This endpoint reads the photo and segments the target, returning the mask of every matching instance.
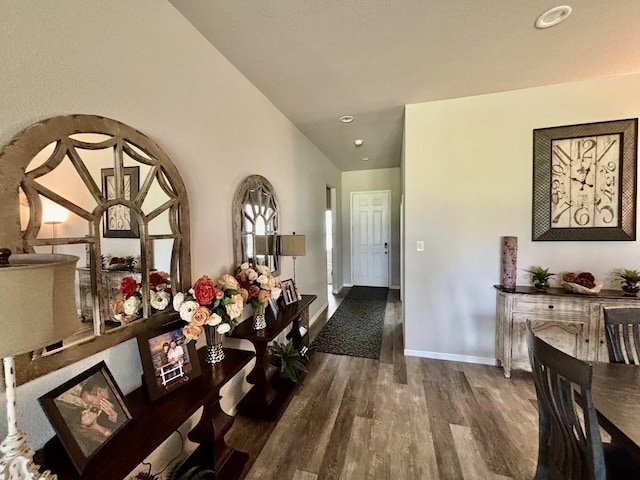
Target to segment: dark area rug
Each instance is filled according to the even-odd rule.
[[[310,350],[334,354],[378,359],[382,342],[384,321],[388,289],[379,287],[364,287],[354,286],[348,293],[335,312],[322,329],[311,346]]]

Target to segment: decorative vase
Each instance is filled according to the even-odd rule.
[[[546,280],[535,280],[534,282],[534,286],[538,291],[543,292],[547,290],[548,286],[548,281]]]
[[[217,332],[217,328],[213,326],[204,325],[205,336],[206,340],[206,353],[205,360],[209,365],[214,365],[223,361],[225,357],[225,354],[222,345],[222,335]]]
[[[513,236],[502,236],[501,251],[501,285],[508,291],[515,291],[517,274],[517,249],[518,251],[517,237]]]
[[[253,330],[261,330],[266,328],[265,304],[261,303],[257,306],[253,306]]]
[[[624,283],[621,287],[623,291],[625,296],[636,296],[636,294],[640,291],[640,287],[637,283],[635,284]]]

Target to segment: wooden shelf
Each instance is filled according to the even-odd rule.
[[[267,328],[257,331],[253,329],[251,318],[240,323],[233,331],[230,337],[244,339],[248,340],[255,344],[258,343],[268,343],[274,340],[284,329],[301,315],[308,311],[309,306],[317,297],[314,295],[303,295],[301,300],[288,306],[281,307],[277,318],[274,318],[271,310],[267,309],[266,313],[267,317]]]
[[[238,405],[239,410],[249,415],[270,419],[275,419],[281,409],[286,403],[295,384],[280,380],[277,369],[268,362],[268,344],[290,325],[294,325],[288,336],[297,348],[308,346],[309,335],[300,335],[300,327],[303,326],[308,333],[309,327],[309,306],[317,297],[313,295],[303,295],[301,300],[288,306],[280,308],[278,317],[274,318],[271,311],[267,311],[267,327],[259,332],[253,329],[251,320],[246,320],[235,328],[231,337],[248,340],[253,344],[256,351],[256,363],[254,368],[247,377],[247,381],[253,385],[252,389],[248,392]]]
[[[240,470],[248,458],[247,454],[233,450],[224,443],[224,436],[233,423],[233,418],[224,413],[219,406],[219,389],[238,373],[254,356],[253,352],[225,348],[225,360],[213,367],[204,362],[205,349],[201,348],[198,353],[202,369],[202,375],[154,402],[148,402],[141,387],[125,397],[125,401],[131,412],[133,419],[94,455],[82,475],[78,474],[56,436],[36,454],[37,463],[57,474],[60,480],[73,479],[120,479],[125,477],[203,405],[204,411],[198,424],[189,434],[189,438],[200,444],[199,449],[206,453],[204,465],[216,471],[216,478],[235,478],[228,473],[238,467],[227,468],[232,457],[235,463],[241,463]]]
[[[509,293],[539,295],[559,296],[570,297],[589,297],[609,299],[640,300],[640,297],[636,296],[626,296],[622,290],[614,290],[602,289],[598,294],[590,294],[588,295],[572,292],[563,288],[549,288],[544,291],[538,291],[535,287],[529,286],[516,286],[514,290],[507,289],[501,285],[494,285],[495,289],[502,292]]]

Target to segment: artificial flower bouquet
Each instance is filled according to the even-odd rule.
[[[188,323],[183,328],[183,333],[188,341],[199,338],[205,326],[216,327],[217,334],[224,334],[233,330],[237,323],[237,319],[242,315],[244,308],[244,300],[239,290],[239,285],[231,275],[225,275],[217,281],[217,287],[208,275],[198,279],[187,293],[177,293],[173,300],[173,308],[180,313],[180,318]]]
[[[113,314],[113,319],[123,324],[130,323],[140,317],[140,312],[142,308],[142,300],[141,285],[134,277],[128,276],[122,278],[118,287],[118,290],[122,296],[111,300],[110,307]],[[161,311],[167,308],[171,300],[170,278],[168,273],[161,271],[152,271],[149,276],[150,300],[151,307],[156,311]]]
[[[282,292],[279,281],[273,276],[268,266],[264,265],[258,265],[254,267],[249,263],[245,262],[236,268],[235,277],[240,287],[242,293],[246,298],[245,302],[251,304],[254,312],[264,307],[270,298],[277,300],[280,296]]]

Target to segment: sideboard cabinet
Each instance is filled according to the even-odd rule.
[[[640,297],[623,297],[623,292],[614,290],[603,290],[597,295],[583,295],[572,293],[560,288],[551,288],[544,292],[538,292],[534,287],[516,287],[515,291],[506,291],[500,286],[495,286],[497,293],[496,318],[496,358],[499,365],[503,367],[505,377],[510,378],[512,368],[530,371],[530,367],[526,339],[526,322],[530,319],[534,333],[544,340],[563,351],[577,358],[588,361],[608,362],[608,356],[605,335],[603,309],[610,307],[640,307]]]

